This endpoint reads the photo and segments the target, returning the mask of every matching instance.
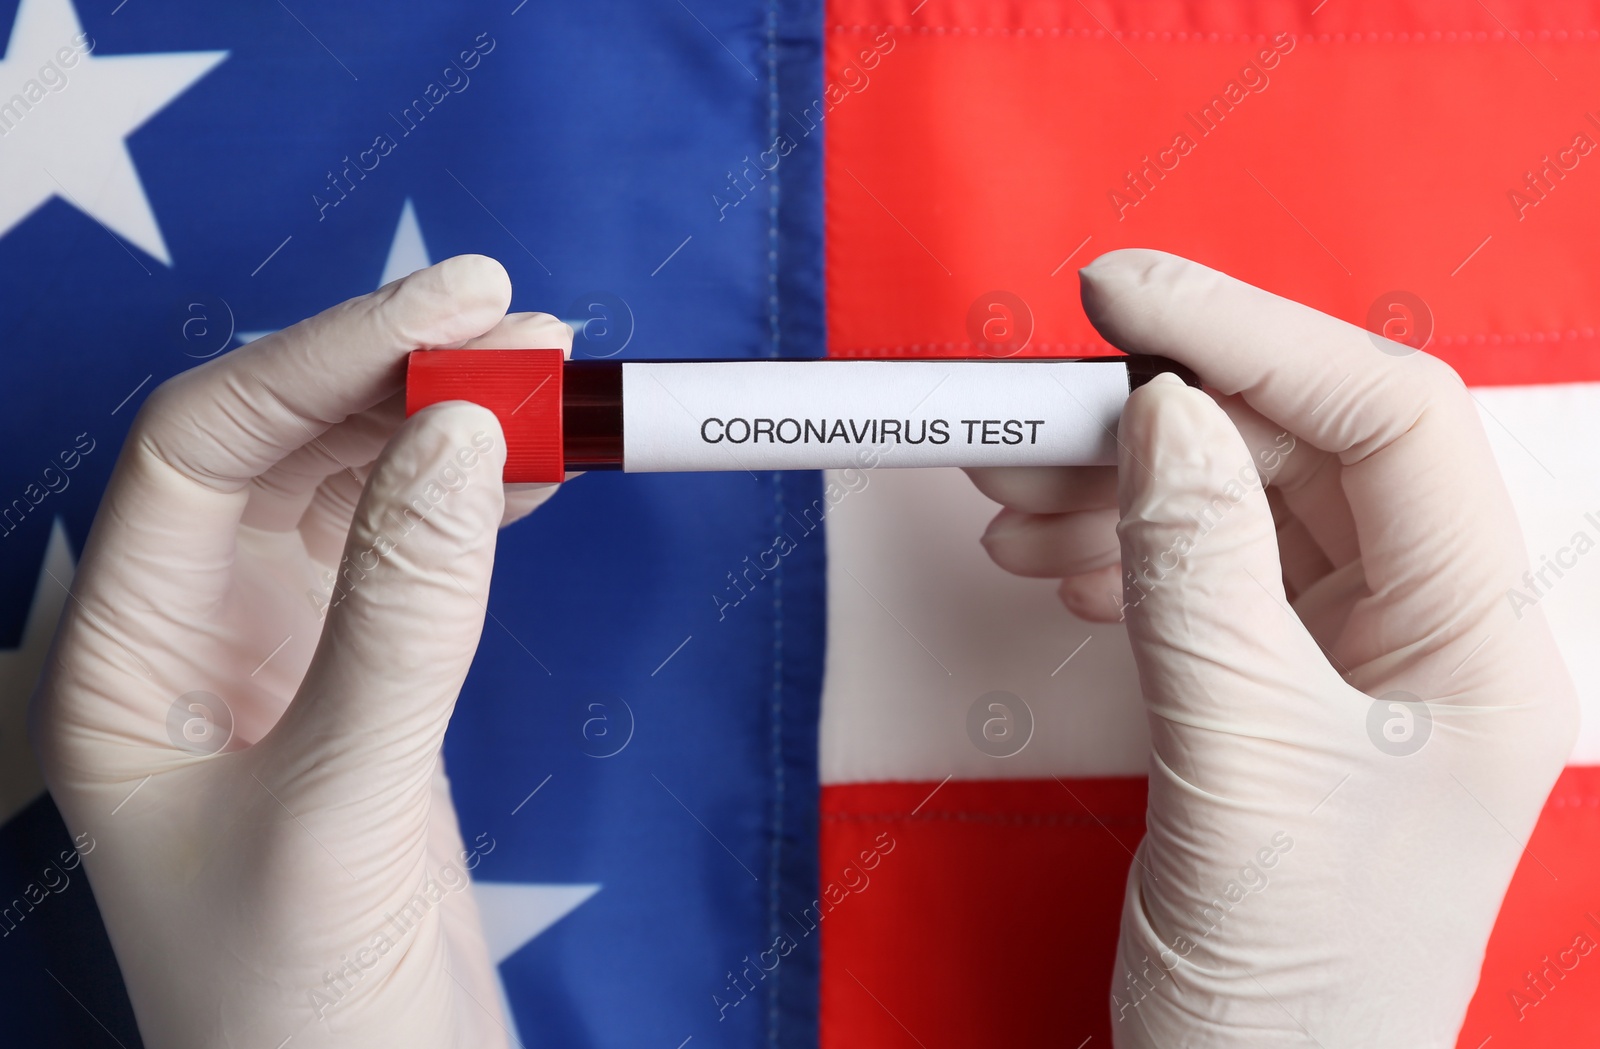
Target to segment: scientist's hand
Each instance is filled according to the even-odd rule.
[[[502,493],[503,438],[492,413],[460,402],[432,407],[403,422],[402,384],[406,352],[428,347],[570,345],[571,329],[544,314],[505,315],[511,286],[498,262],[470,255],[448,260],[180,375],[153,392],[134,423],[95,521],[32,712],[32,737],[51,791],[79,845],[147,1046],[158,1049],[236,1046],[503,1047],[498,990],[465,874],[493,844],[477,836],[466,850],[440,763],[441,739],[481,633],[498,525],[546,496],[549,490]]]
[[[1382,353],[1369,333],[1201,266],[1154,250],[1108,253],[1082,271],[1083,302],[1097,329],[1122,350],[1166,355],[1195,369],[1216,398],[1166,377],[1135,391],[1120,422],[1118,468],[977,472],[978,487],[1007,506],[984,538],[995,561],[1015,573],[1061,578],[1068,608],[1103,620],[1118,610],[1105,594],[1118,576],[1152,736],[1148,830],[1129,872],[1112,998],[1114,1041],[1122,1047],[1361,1046],[1367,1049],[1454,1045],[1505,889],[1576,732],[1575,692],[1539,608],[1514,611],[1506,596],[1528,565],[1518,524],[1469,394],[1452,370],[1423,353]]]

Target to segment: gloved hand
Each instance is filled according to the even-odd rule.
[[[1123,1047],[1315,1046],[1412,1049],[1454,1045],[1508,881],[1576,734],[1575,692],[1539,608],[1514,612],[1506,596],[1529,563],[1517,522],[1469,393],[1449,368],[1423,353],[1381,352],[1369,333],[1180,258],[1144,249],[1103,255],[1081,273],[1084,306],[1099,332],[1122,350],[1166,355],[1195,369],[1212,396],[1165,377],[1134,392],[1121,419],[1117,470],[974,471],[979,488],[1006,505],[983,540],[997,563],[1019,574],[1064,578],[1062,599],[1081,616],[1114,618],[1118,605],[1104,593],[1121,572],[1126,621],[1152,733],[1148,830],[1129,873],[1112,998],[1114,1042]]]
[[[153,1049],[505,1046],[497,986],[464,870],[470,865],[439,758],[442,736],[480,636],[499,523],[533,508],[551,489],[502,492],[503,436],[492,413],[460,402],[432,407],[402,422],[404,357],[413,348],[571,346],[571,329],[545,314],[506,315],[510,281],[493,259],[468,255],[448,260],[180,375],[153,392],[132,427],[89,538],[32,711],[31,733],[49,786],[70,830],[90,847],[84,861],[146,1044]]]

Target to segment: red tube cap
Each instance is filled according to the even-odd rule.
[[[408,357],[405,414],[409,417],[428,405],[448,401],[468,401],[489,409],[499,420],[506,443],[505,482],[562,482],[564,475],[562,400],[563,351],[559,349],[480,350],[458,349],[413,351]]]

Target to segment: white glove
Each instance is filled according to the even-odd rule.
[[[541,502],[551,488],[502,494],[502,431],[489,411],[462,402],[431,407],[402,424],[405,353],[423,347],[571,346],[571,329],[545,314],[506,315],[511,286],[498,262],[470,255],[448,260],[185,373],[155,390],[135,421],[95,521],[32,712],[32,736],[54,798],[78,843],[147,1047],[165,1049],[235,1046],[441,1047],[506,1045],[497,987],[465,872],[478,859],[465,849],[438,754],[447,723],[481,633],[498,525]]]
[[[1453,1047],[1508,880],[1576,734],[1575,692],[1539,608],[1514,612],[1506,596],[1528,565],[1519,528],[1468,391],[1448,367],[1351,326],[1188,261],[1150,250],[1123,250],[1099,258],[1081,273],[1084,304],[1097,329],[1122,350],[1167,355],[1195,369],[1217,399],[1166,376],[1134,392],[1121,419],[1116,487],[1126,619],[1152,732],[1148,829],[1128,878],[1112,1001],[1114,1040],[1119,1047]],[[1007,506],[984,539],[997,563],[1021,574],[1064,578],[1062,598],[1077,613],[1111,619],[1118,608],[1107,592],[1117,571],[1109,470],[975,471],[980,488]]]

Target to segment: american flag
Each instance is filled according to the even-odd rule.
[[[1108,352],[1078,307],[1074,270],[1102,251],[1138,244],[1178,252],[1446,358],[1473,387],[1527,532],[1534,571],[1510,601],[1536,602],[1551,617],[1589,711],[1600,709],[1600,473],[1600,245],[1600,9],[1581,3],[1328,0],[1299,3],[976,0],[480,2],[374,8],[277,0],[222,6],[176,0],[25,0],[0,4],[0,611],[0,986],[9,1045],[138,1046],[140,1038],[73,842],[43,789],[22,733],[25,705],[117,449],[141,400],[167,376],[431,262],[475,251],[506,263],[519,308],[557,313],[576,327],[578,357],[960,356],[999,338],[1039,354]],[[1044,582],[1004,576],[975,543],[993,508],[953,471],[584,476],[502,541],[485,637],[446,742],[446,760],[513,1034],[527,1047],[1110,1045],[1113,947],[1125,874],[1143,827],[1146,731],[1122,628],[1074,620]],[[1600,965],[1572,949],[1600,930],[1600,720],[1592,717],[1512,885],[1460,1047],[1582,1045],[1600,1029]]]

